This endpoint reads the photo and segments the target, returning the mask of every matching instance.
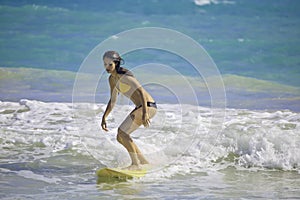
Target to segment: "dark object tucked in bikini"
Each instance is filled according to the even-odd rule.
[[[157,107],[156,102],[147,102],[147,106],[150,107],[158,108]],[[133,112],[138,109],[142,107],[142,105],[138,106],[131,112]]]
[[[143,106],[141,105],[139,106],[137,106],[130,114],[132,120],[136,119],[135,118],[135,115],[133,114],[134,112],[135,111]],[[147,102],[147,106],[150,107],[156,108],[157,110],[157,107],[156,102]]]
[[[150,107],[158,108],[157,107],[156,102],[147,102],[147,106]],[[137,107],[136,106],[135,110],[143,106],[141,105]]]

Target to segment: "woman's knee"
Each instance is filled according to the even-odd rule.
[[[132,140],[130,136],[119,128],[118,127],[117,141],[122,144],[123,143],[125,142],[123,141],[128,141],[132,142]]]

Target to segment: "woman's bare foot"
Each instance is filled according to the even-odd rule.
[[[138,165],[131,165],[129,166],[122,169],[124,170],[141,170],[141,167]]]
[[[142,165],[146,165],[150,163],[146,160],[140,160],[140,164]]]
[[[137,155],[141,165],[148,164],[149,164],[149,163],[144,156],[140,153],[140,154]]]

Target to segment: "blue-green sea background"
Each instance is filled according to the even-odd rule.
[[[169,28],[183,33],[191,37],[204,47],[216,64],[222,75],[226,75],[225,85],[228,99],[227,105],[231,107],[267,109],[289,109],[299,111],[300,81],[300,2],[292,0],[261,0],[212,1],[172,0],[155,1],[122,0],[102,1],[97,0],[81,1],[59,1],[25,0],[19,1],[1,0],[0,5],[0,58],[1,74],[0,78],[1,100],[16,101],[22,98],[27,98],[45,101],[71,101],[71,93],[75,74],[64,75],[56,71],[31,71],[29,68],[77,72],[84,59],[93,48],[108,37],[129,29],[145,27],[158,27]],[[158,51],[145,50],[136,54],[125,56],[128,68],[140,64],[152,62],[168,64],[185,75],[191,76],[195,75],[185,63],[169,55]],[[249,103],[249,99],[255,101],[261,99],[260,103]],[[99,67],[102,67],[101,56],[99,54]],[[254,85],[256,89],[259,84],[259,90],[250,90]]]
[[[158,199],[299,199],[300,176],[300,1],[294,0],[80,0],[0,0],[0,199]],[[100,122],[109,97],[108,74],[100,74],[104,70],[101,54],[92,74],[83,74],[81,86],[88,91],[93,90],[96,102],[72,103],[73,84],[77,73],[88,54],[102,41],[123,31],[145,27],[161,27],[181,32],[201,44],[217,65],[225,85],[227,109],[210,107],[210,97],[204,82],[186,60],[169,52],[153,49],[142,49],[123,55],[128,69],[133,70],[136,76],[158,103],[158,111],[149,129],[141,127],[132,134],[133,139],[157,171],[148,172],[145,177],[124,182],[101,182],[96,186],[95,170],[105,167],[127,167],[130,163],[130,158],[125,149],[116,140],[117,128],[134,107],[120,95],[118,103],[107,120],[109,133],[100,130]],[[182,83],[182,77],[156,70],[160,66],[168,66],[177,71],[193,84],[200,105],[190,105],[187,90]],[[87,87],[91,76],[101,77],[97,90]],[[166,84],[161,86],[147,84],[143,79],[149,78]],[[177,102],[176,95],[183,97],[183,102]],[[85,97],[86,93],[81,90],[78,95]],[[150,63],[162,64],[155,68]],[[215,87],[212,76],[210,86]]]

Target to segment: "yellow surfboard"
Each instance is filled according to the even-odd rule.
[[[98,182],[113,180],[123,180],[136,178],[140,178],[146,175],[147,171],[145,169],[137,170],[125,170],[114,168],[103,168],[98,170],[97,169],[96,173],[98,177]]]

